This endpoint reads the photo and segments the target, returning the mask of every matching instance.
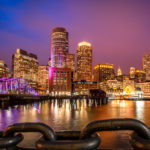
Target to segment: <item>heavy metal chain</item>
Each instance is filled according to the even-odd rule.
[[[56,132],[50,127],[43,123],[19,123],[8,126],[4,131],[0,131],[0,149],[15,150],[69,150],[91,150],[96,149],[100,147],[101,139],[99,135],[95,132],[107,131],[122,130],[134,130],[133,134],[131,134],[130,139],[130,141],[133,147],[137,149],[150,150],[150,130],[145,124],[138,120],[126,118],[122,118],[124,119],[118,119],[100,120],[94,121],[90,123],[81,131],[62,131]],[[36,149],[28,148],[22,148],[17,146],[23,139],[24,138],[22,134],[21,133],[23,132],[39,132],[43,135],[40,139],[36,141],[35,145]]]

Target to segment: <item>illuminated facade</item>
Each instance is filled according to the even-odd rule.
[[[135,81],[134,80],[129,78],[129,76],[124,76],[123,79],[123,95],[129,95],[130,96],[134,94],[135,88]]]
[[[49,67],[44,65],[43,66],[39,66],[38,69],[38,86],[39,92],[44,94],[48,93],[49,89]]]
[[[117,71],[117,76],[121,76],[122,75],[122,71],[120,67],[119,67]]]
[[[67,96],[71,95],[71,69],[67,68],[58,68],[50,67],[49,70],[49,90],[51,95],[54,96],[69,95]]]
[[[77,53],[77,80],[79,81],[83,80],[88,81],[92,81],[92,48],[90,43],[86,42],[82,41],[84,42],[82,42],[78,44]]]
[[[150,82],[150,53],[146,54],[143,56],[143,69],[146,73],[146,80],[149,80]]]
[[[108,80],[113,80],[115,77],[114,68],[113,64],[99,64],[95,66],[94,67],[94,81],[99,82],[107,81]]]
[[[136,69],[135,72],[135,82],[145,82],[146,80],[146,72],[144,70]]]
[[[12,57],[12,67],[13,77],[21,78],[25,79],[35,88],[37,87],[38,79],[38,60],[36,55],[31,53],[27,53],[26,51],[21,49],[17,49],[15,54]]]
[[[90,95],[90,90],[93,89],[98,89],[97,86],[97,82],[82,81],[74,81],[73,84],[74,84],[74,88],[73,91],[75,95]]]
[[[69,52],[66,56],[66,67],[71,69],[72,72],[75,72],[75,54],[69,54]]]
[[[139,87],[143,93],[143,97],[148,97],[149,99],[150,95],[150,82],[145,82],[141,83],[136,83],[136,87]]]
[[[66,32],[66,29],[61,27],[57,27],[53,29],[51,33],[51,66],[54,67],[58,68],[62,68],[66,67],[66,55],[68,52],[68,32]]]
[[[107,96],[111,97],[118,96],[122,95],[123,93],[123,83],[117,80],[106,80],[108,81],[100,82],[99,85],[100,85],[100,89],[104,90],[107,94]]]
[[[134,79],[135,77],[135,67],[130,67],[130,71],[129,74],[131,79]]]
[[[9,69],[6,64],[5,64],[3,60],[0,60],[0,78],[3,77],[10,77],[10,73]]]

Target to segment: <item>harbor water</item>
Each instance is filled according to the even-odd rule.
[[[138,100],[140,101],[114,100],[108,101],[108,104],[100,105],[97,101],[91,100],[87,101],[86,99],[70,100],[68,99],[64,100],[60,100],[54,99],[56,100],[47,100],[30,104],[22,105],[17,105],[10,107],[0,107],[0,130],[4,130],[8,126],[15,123],[28,122],[42,122],[52,127],[55,131],[64,130],[81,130],[90,122],[96,120],[100,120],[116,118],[132,118],[137,119],[141,121],[150,126],[150,101],[146,101]],[[100,148],[105,149],[132,149],[132,148],[129,142],[129,136],[132,131],[111,131],[107,132],[101,132],[99,133],[101,137],[102,141]],[[39,134],[33,133],[25,133],[25,140],[21,144],[21,146],[28,147],[33,147],[35,141],[39,138]]]

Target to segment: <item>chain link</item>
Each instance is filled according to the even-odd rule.
[[[1,148],[5,148],[8,150],[36,150],[34,149],[41,150],[51,150],[49,149],[58,150],[71,150],[69,149],[76,150],[90,150],[95,149],[99,147],[101,142],[101,139],[97,132],[105,131],[124,130],[131,130],[135,131],[131,134],[130,139],[130,141],[133,147],[137,149],[150,150],[150,130],[145,124],[138,120],[134,119],[126,118],[122,118],[124,119],[118,119],[100,120],[94,121],[90,123],[81,131],[62,131],[56,132],[50,127],[43,123],[19,123],[8,126],[4,131],[0,131],[0,150]],[[16,136],[16,133],[21,133],[24,132],[39,132],[42,134],[42,138],[41,138],[35,143],[36,147],[35,149],[31,148],[20,148],[16,146],[19,143],[23,140],[23,135],[21,134],[17,134]]]
[[[13,147],[17,147],[15,146],[23,140],[23,135],[22,134],[18,134],[12,137],[3,137],[3,133],[1,130],[0,135],[0,148],[5,148],[9,149]]]

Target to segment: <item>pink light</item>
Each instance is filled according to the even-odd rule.
[[[52,80],[53,76],[53,71],[52,67],[49,67],[49,80]]]

